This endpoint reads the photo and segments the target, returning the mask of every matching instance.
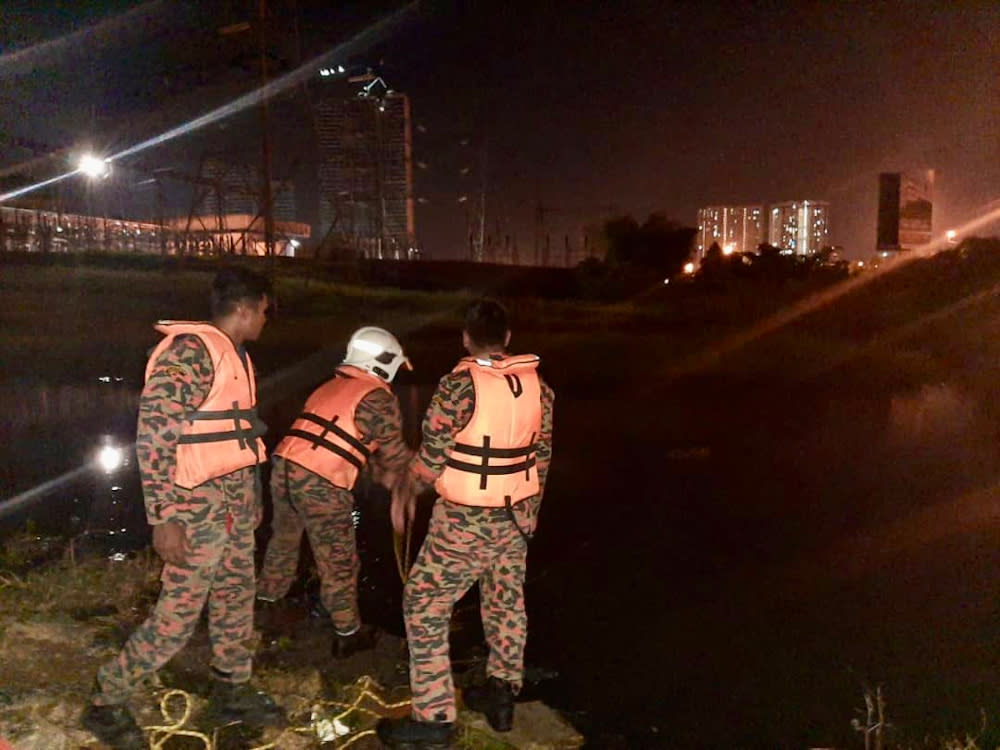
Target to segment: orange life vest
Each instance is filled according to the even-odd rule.
[[[391,391],[387,383],[362,369],[353,366],[343,365],[337,369],[333,378],[315,390],[306,401],[303,411],[296,419],[286,436],[275,450],[275,454],[302,466],[341,488],[352,489],[360,472],[377,446],[377,442],[363,443],[362,434],[355,421],[356,409],[365,396],[377,389]]]
[[[469,371],[476,391],[474,411],[469,423],[455,436],[455,445],[447,454],[445,467],[434,485],[438,492],[446,500],[461,504],[484,507],[501,507],[521,501],[539,493],[539,483],[535,462],[535,440],[541,429],[541,390],[537,369],[539,358],[533,354],[494,359],[466,358],[461,360],[452,372]]]
[[[247,354],[246,365],[228,335],[211,323],[170,321],[157,324],[155,328],[166,335],[149,357],[145,376],[147,381],[155,363],[176,336],[190,334],[198,336],[208,350],[214,370],[213,382],[207,398],[196,410],[185,415],[177,445],[176,464],[173,480],[175,485],[184,489],[192,489],[210,480],[256,464],[266,459],[266,449],[261,437],[267,429],[256,412],[256,386],[253,366]]]

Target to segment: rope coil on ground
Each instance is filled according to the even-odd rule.
[[[354,714],[376,719],[383,718],[384,713],[362,705],[366,698],[383,710],[392,710],[410,705],[410,699],[390,703],[380,695],[381,687],[373,677],[365,674],[344,688],[345,694],[355,693],[354,698],[348,702],[342,701],[320,701],[313,703],[307,724],[285,728],[275,740],[254,747],[250,750],[280,750],[282,738],[289,734],[312,735],[325,744],[331,740],[318,737],[315,715],[318,710],[326,707],[340,709],[340,712],[323,720],[335,728],[335,733],[339,731],[338,725],[344,725],[344,720]],[[179,736],[191,737],[200,740],[205,750],[215,750],[216,744],[215,738],[197,730],[184,728],[193,713],[194,702],[192,696],[184,690],[173,689],[168,691],[161,697],[159,708],[165,724],[144,727],[149,734],[151,750],[163,750],[167,741],[172,737]],[[333,747],[344,750],[362,738],[376,734],[371,727],[358,731],[350,731],[350,736],[341,741],[339,735],[332,737]],[[172,712],[170,702],[177,697],[184,699],[184,708],[179,718]]]
[[[195,730],[182,729],[190,718],[193,708],[193,701],[190,695],[185,690],[173,689],[166,692],[160,699],[160,712],[167,724],[150,726],[145,728],[150,734],[150,740],[151,750],[160,750],[171,737],[178,736],[194,737],[200,740],[206,750],[213,750],[213,742],[208,736]],[[175,697],[181,697],[184,701],[184,709],[180,719],[174,718],[170,710],[170,700]]]

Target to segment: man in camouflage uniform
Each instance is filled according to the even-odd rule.
[[[153,526],[153,546],[164,561],[160,597],[152,614],[131,636],[118,656],[98,670],[95,694],[81,721],[85,727],[114,748],[145,748],[146,742],[126,704],[135,687],[177,653],[191,637],[207,600],[209,609],[209,632],[212,644],[213,704],[224,719],[269,723],[281,720],[281,711],[269,697],[250,688],[254,576],[254,530],[261,518],[258,464],[263,458],[263,426],[256,417],[255,375],[242,344],[257,339],[266,321],[271,295],[269,280],[243,268],[220,270],[211,287],[212,323],[168,323],[157,326],[167,336],[150,356],[139,408],[136,448],[148,521]],[[229,409],[216,411],[209,408],[221,400]]]
[[[428,533],[405,586],[403,607],[410,653],[411,717],[381,720],[377,735],[388,748],[447,748],[457,713],[449,656],[448,631],[453,605],[479,580],[481,615],[490,651],[486,686],[465,691],[466,706],[484,713],[497,731],[507,731],[512,727],[514,696],[521,688],[527,623],[523,595],[528,538],[534,531],[550,462],[554,393],[535,372],[538,360],[533,354],[513,357],[504,353],[510,337],[505,309],[495,301],[483,300],[469,306],[462,341],[470,355],[439,382],[424,420],[422,445],[393,496],[393,524],[399,534],[412,519],[415,496],[433,485],[440,496],[434,507]]]
[[[311,394],[301,414],[272,456],[271,495],[274,509],[273,532],[258,583],[257,599],[272,603],[286,595],[296,575],[302,532],[306,530],[320,578],[322,604],[330,615],[334,628],[333,657],[344,658],[374,645],[375,629],[361,623],[358,601],[358,576],[360,568],[353,519],[354,499],[352,492],[361,468],[371,459],[376,478],[391,488],[413,455],[403,441],[401,409],[397,398],[388,387],[400,366],[411,367],[396,339],[382,328],[366,327],[355,332],[348,343],[347,356],[332,378]]]

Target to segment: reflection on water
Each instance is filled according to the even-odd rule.
[[[109,375],[88,383],[55,385],[19,382],[0,382],[0,444],[6,446],[0,456],[0,501],[18,497],[17,509],[0,507],[0,532],[24,525],[28,521],[48,532],[60,534],[102,533],[112,537],[133,536],[138,544],[148,539],[133,446],[139,389],[118,376]],[[419,440],[421,415],[433,389],[429,386],[405,385],[397,388],[403,410],[406,439],[414,446]],[[290,424],[307,394],[297,392],[271,404],[262,404],[262,412],[271,427],[266,440],[272,448]]]
[[[128,386],[122,377],[108,375],[88,384],[66,384],[52,385],[29,383],[0,383],[0,434],[7,435],[18,430],[55,422],[78,421],[90,422],[96,413],[114,417],[118,415],[135,413],[138,403],[139,390]]]
[[[138,498],[133,447],[138,390],[120,377],[110,375],[88,383],[55,385],[18,382],[0,383],[0,441],[5,446],[0,458],[0,499],[19,498],[5,514],[0,506],[0,531],[23,527],[28,522],[47,533],[75,535],[86,532],[121,540],[135,534],[135,543],[145,539],[145,519]]]

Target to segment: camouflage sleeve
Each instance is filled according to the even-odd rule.
[[[440,381],[433,395],[422,425],[422,440],[420,448],[410,465],[410,473],[419,492],[429,488],[444,469],[447,452],[453,447],[456,435],[467,425],[473,414],[475,403],[475,391],[471,374],[464,372],[446,374]]]
[[[397,397],[388,391],[377,389],[366,395],[359,404],[355,413],[355,421],[362,434],[364,442],[377,442],[377,448],[372,457],[372,461],[377,464],[380,472],[395,475],[401,472],[410,459],[412,455],[403,438],[401,409]]]
[[[140,397],[136,445],[137,456],[148,522],[154,525],[165,521],[185,507],[185,500],[179,496],[173,482],[176,460],[176,449],[183,417],[187,412],[195,410],[204,402],[212,385],[214,370],[209,353],[199,337],[192,335],[182,335],[175,338],[154,364]]]
[[[539,496],[543,495],[551,460],[552,452],[553,419],[554,405],[554,391],[545,382],[541,380],[541,395],[542,415],[540,432],[536,441],[536,464],[539,480]]]

